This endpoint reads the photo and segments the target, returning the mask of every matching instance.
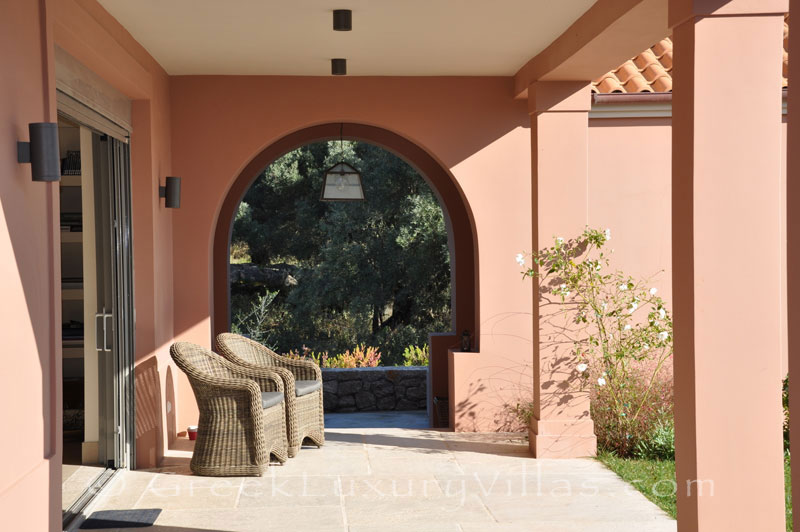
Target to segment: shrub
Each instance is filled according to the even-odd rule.
[[[377,348],[360,344],[355,347],[352,351],[348,350],[342,353],[330,357],[327,351],[319,352],[315,352],[304,345],[301,352],[294,350],[284,355],[293,358],[311,360],[322,368],[344,368],[375,367],[380,365],[381,357],[381,353]]]
[[[633,453],[636,458],[652,460],[674,460],[675,452],[675,446],[674,439],[675,435],[674,426],[674,420],[669,417],[661,421],[657,422],[644,439],[640,439],[636,445]]]
[[[232,321],[231,331],[238,334],[248,337],[255,341],[267,346],[270,339],[269,315],[270,305],[278,294],[277,292],[267,292],[266,294],[257,296],[256,300],[252,302],[249,309],[244,311],[237,311]]]
[[[639,442],[646,441],[658,423],[672,412],[672,380],[663,376],[662,369],[672,355],[672,318],[664,302],[646,280],[638,280],[619,271],[611,271],[609,258],[603,248],[611,237],[610,229],[604,231],[587,228],[580,236],[569,240],[557,237],[553,246],[530,254],[531,264],[522,275],[538,280],[540,297],[550,302],[556,310],[550,319],[554,326],[559,316],[564,320],[546,340],[556,346],[572,346],[566,353],[574,362],[573,379],[579,382],[581,389],[589,388],[592,400],[592,411],[599,447],[625,457],[631,456]],[[520,253],[516,258],[521,267],[528,264],[526,256]]]
[[[355,347],[352,351],[348,350],[331,358],[328,358],[326,367],[339,368],[374,367],[379,366],[381,359],[381,354],[377,348],[360,344]]]
[[[403,366],[428,366],[429,362],[429,347],[427,344],[422,347],[411,345],[406,347],[403,353]]]
[[[630,373],[626,380],[625,385],[616,390],[609,386],[594,386],[591,392],[591,413],[600,450],[613,453],[621,457],[631,457],[636,455],[637,448],[652,439],[654,432],[659,425],[666,424],[672,425],[673,413],[673,389],[671,380],[659,375],[653,383],[648,381],[649,377],[645,371]],[[640,400],[646,394],[648,401]]]
[[[304,345],[301,351],[294,350],[282,355],[293,359],[308,360],[312,361],[320,367],[330,367],[327,365],[328,355],[328,351],[316,352]]]
[[[784,451],[789,451],[790,447],[789,406],[789,379],[788,374],[783,381],[782,388],[783,418],[783,431]]]

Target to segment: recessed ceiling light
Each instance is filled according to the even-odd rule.
[[[332,75],[347,75],[347,66],[346,59],[342,58],[335,58],[331,60],[331,71]]]
[[[352,31],[352,11],[347,9],[338,9],[333,11],[333,29],[336,31]]]

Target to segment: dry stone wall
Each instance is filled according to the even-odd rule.
[[[424,366],[413,366],[409,367],[375,367],[346,369],[322,368],[324,403],[325,412],[339,412],[409,410],[425,409],[427,405],[427,384],[428,368]]]

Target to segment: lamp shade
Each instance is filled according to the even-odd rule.
[[[326,201],[359,201],[364,200],[364,196],[361,177],[360,173],[350,165],[344,162],[339,162],[331,168],[325,173],[321,200]]]

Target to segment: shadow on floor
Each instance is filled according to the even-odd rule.
[[[325,413],[325,428],[395,428],[418,429],[430,429],[427,411],[422,410],[414,411],[386,411],[343,413]]]

